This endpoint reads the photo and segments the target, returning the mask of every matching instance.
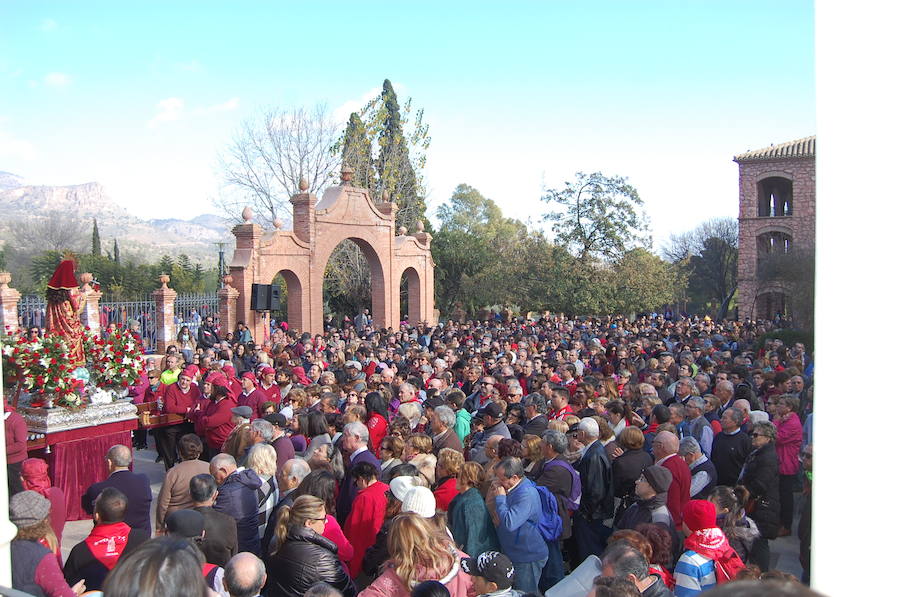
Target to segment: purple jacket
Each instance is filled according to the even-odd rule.
[[[295,457],[296,454],[294,445],[290,437],[286,435],[282,435],[282,436],[272,441],[271,446],[275,449],[276,457],[277,471],[280,471],[283,465],[289,460]]]

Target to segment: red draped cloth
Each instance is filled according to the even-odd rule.
[[[137,427],[136,420],[129,420],[49,434],[46,439],[51,453],[31,454],[42,458],[48,462],[52,484],[63,491],[66,504],[66,520],[83,520],[90,517],[81,509],[81,498],[90,485],[107,478],[108,472],[105,461],[105,456],[109,448],[116,444],[120,444],[131,447],[131,430]]]
[[[68,347],[71,360],[77,366],[82,366],[86,362],[82,338],[84,328],[80,320],[80,314],[84,307],[84,296],[69,290],[69,299],[59,303],[47,303],[46,323],[47,333],[61,336]]]

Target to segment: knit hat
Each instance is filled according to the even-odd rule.
[[[274,368],[267,366],[265,366],[260,369],[260,374],[263,375],[271,374],[275,374],[276,372]]]
[[[168,514],[165,519],[165,527],[168,534],[184,538],[200,537],[204,530],[204,518],[202,513],[191,509],[182,509]]]
[[[716,513],[714,503],[704,500],[691,500],[683,507],[683,522],[692,531],[696,531],[716,527]]]
[[[389,485],[392,494],[398,501],[403,502],[410,490],[417,486],[413,476],[398,476],[391,480]]]
[[[430,518],[435,515],[436,503],[434,495],[428,488],[418,486],[412,488],[407,492],[405,497],[402,502],[401,512],[412,512],[418,514],[424,518]]]
[[[673,479],[671,471],[663,466],[655,465],[651,465],[644,469],[643,474],[644,477],[657,494],[669,491]]]
[[[512,587],[515,573],[514,566],[507,556],[499,552],[493,551],[487,551],[475,558],[471,557],[462,559],[460,563],[462,570],[471,576],[478,576],[496,584],[499,590],[506,590]]]
[[[50,501],[35,491],[27,490],[13,495],[9,501],[9,519],[17,528],[26,528],[34,526],[46,519],[49,515],[51,506]]]

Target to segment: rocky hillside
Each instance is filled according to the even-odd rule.
[[[167,219],[145,220],[135,217],[106,194],[102,186],[95,182],[65,186],[28,185],[15,174],[0,171],[0,212],[3,216],[0,226],[0,241],[9,242],[14,227],[60,217],[71,218],[89,231],[92,219],[96,218],[104,245],[116,238],[120,247],[145,256],[147,260],[155,260],[165,254],[173,256],[184,253],[208,263],[217,261],[218,249],[215,243],[226,242],[226,254],[231,254],[227,246],[234,242],[230,230],[233,224],[225,218],[207,213],[190,220]]]

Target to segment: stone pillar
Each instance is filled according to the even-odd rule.
[[[9,334],[15,334],[18,330],[18,305],[21,295],[18,291],[8,286],[12,275],[8,272],[0,272],[0,325],[5,332]]]
[[[162,286],[151,294],[155,303],[156,311],[156,352],[160,354],[165,354],[167,346],[174,343],[177,332],[175,328],[174,315],[174,303],[177,296],[177,292],[167,286],[170,278],[167,274],[163,274],[158,277]]]
[[[219,322],[220,328],[228,331],[235,330],[239,317],[237,309],[237,304],[239,295],[239,291],[231,286],[234,278],[229,274],[223,277],[224,286],[218,291],[219,309]]]
[[[251,290],[257,274],[256,266],[263,229],[259,226],[252,223],[253,213],[251,208],[247,207],[241,212],[244,223],[235,226],[232,230],[236,240],[236,245],[229,271],[233,279],[234,287],[238,293],[236,310],[238,319],[243,319],[250,330],[254,341],[260,342],[265,333],[265,324],[262,318],[250,310],[251,302]]]
[[[314,241],[313,231],[315,220],[315,206],[318,200],[315,194],[309,192],[309,183],[304,178],[300,183],[299,188],[300,192],[291,197],[290,201],[293,206],[293,230],[296,236],[301,240],[312,245]]]
[[[82,284],[82,292],[85,298],[85,305],[82,317],[82,321],[91,333],[98,333],[101,327],[99,313],[99,302],[103,292],[96,291],[90,286],[93,279],[92,273],[81,273],[80,280]]]

